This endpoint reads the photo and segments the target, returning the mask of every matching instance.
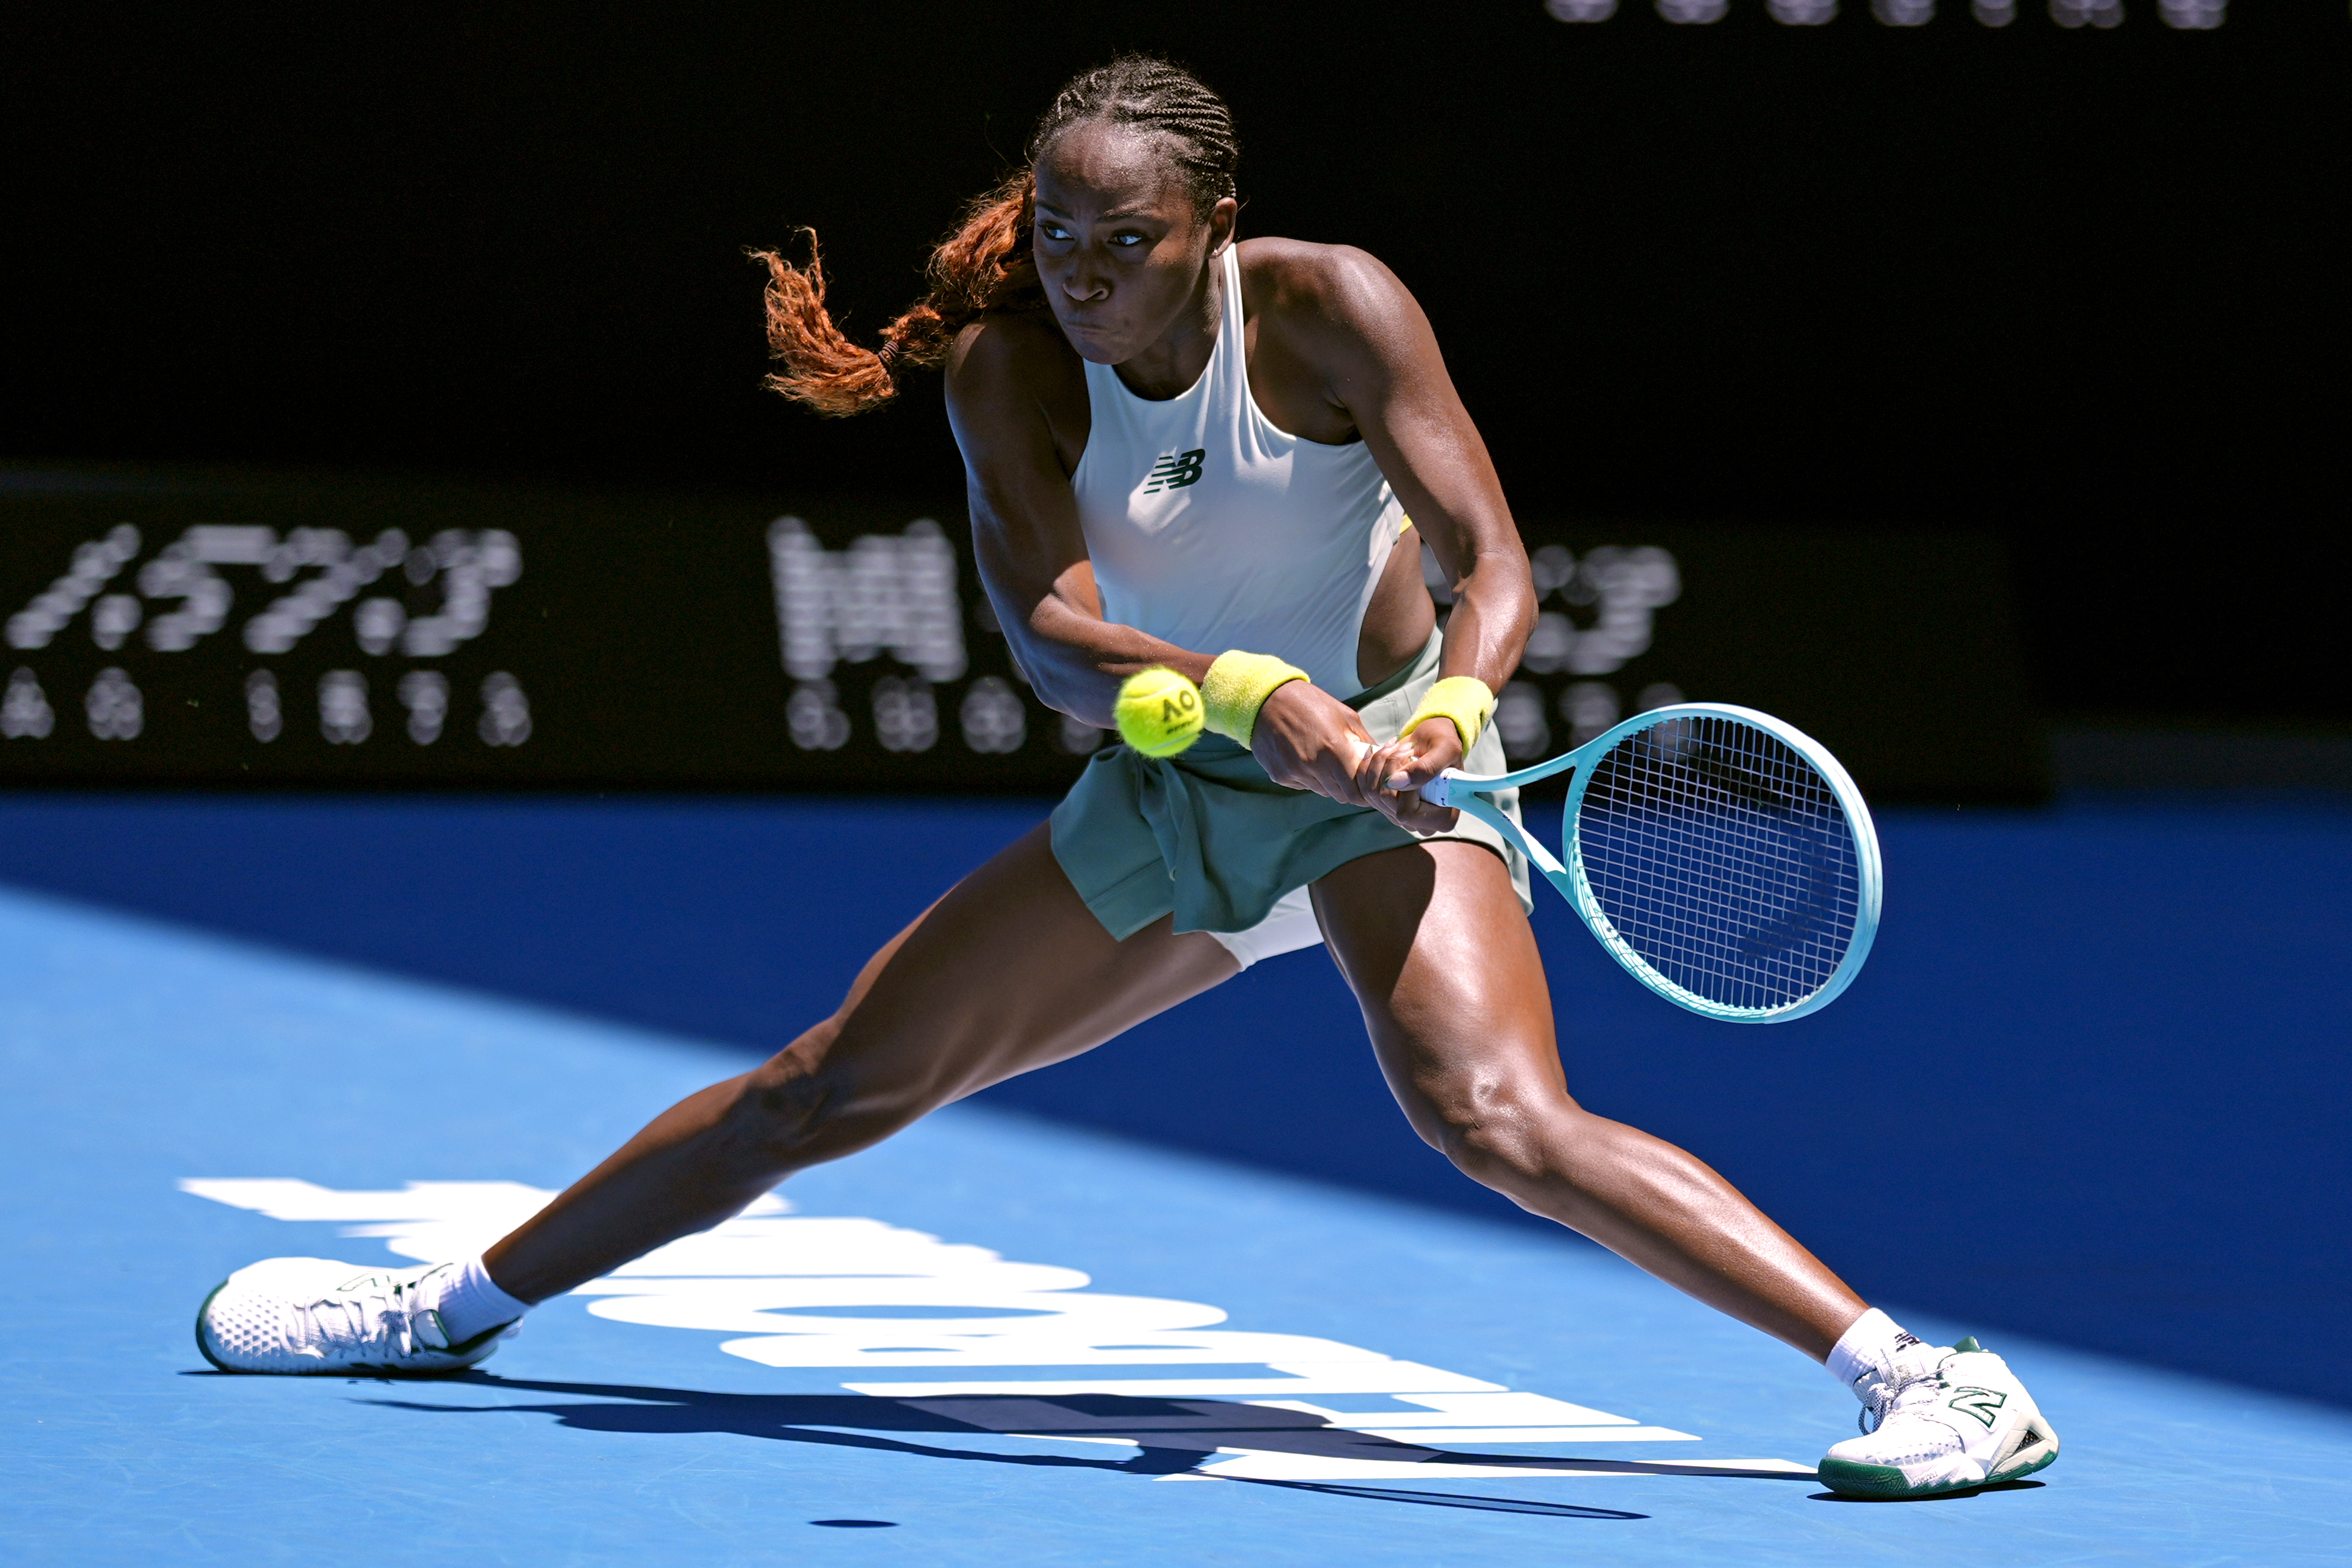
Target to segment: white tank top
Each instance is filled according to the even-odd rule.
[[[1365,444],[1323,444],[1283,432],[1264,417],[1249,392],[1237,247],[1223,253],[1222,320],[1209,363],[1197,383],[1172,400],[1150,402],[1129,391],[1111,366],[1085,362],[1093,423],[1072,483],[1105,617],[1187,649],[1213,655],[1234,649],[1276,655],[1307,671],[1317,685],[1343,699],[1362,690],[1356,658],[1364,612],[1402,526],[1402,511]]]

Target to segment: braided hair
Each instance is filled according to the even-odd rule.
[[[1185,182],[1198,216],[1204,219],[1218,201],[1234,195],[1239,146],[1227,104],[1188,71],[1160,57],[1130,53],[1075,78],[1060,90],[1026,143],[1028,164],[970,204],[959,226],[936,248],[926,269],[929,292],[885,329],[879,350],[858,346],[839,330],[824,307],[825,281],[813,229],[806,266],[796,267],[774,250],[751,253],[770,271],[764,298],[770,355],[784,367],[765,378],[765,386],[823,414],[839,417],[866,412],[895,397],[901,371],[943,363],[958,330],[987,310],[1038,309],[1044,303],[1029,252],[1034,214],[1034,167],[1062,133],[1082,123],[1105,122],[1155,135]]]
[[[1033,170],[1061,133],[1078,124],[1097,121],[1136,128],[1165,139],[1170,156],[1182,172],[1193,199],[1196,217],[1205,219],[1218,200],[1237,195],[1234,177],[1240,151],[1228,105],[1188,71],[1159,57],[1129,54],[1079,76],[1065,86],[1038,123],[1027,145],[1027,159]]]

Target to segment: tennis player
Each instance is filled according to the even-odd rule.
[[[1504,770],[1490,716],[1534,620],[1530,567],[1492,465],[1413,296],[1374,257],[1349,247],[1237,236],[1236,139],[1227,105],[1182,68],[1130,56],[1070,81],[1035,128],[1026,169],[975,205],[930,261],[930,295],[888,328],[878,353],[849,342],[826,315],[821,267],[765,255],[774,389],[825,414],[850,415],[889,400],[910,368],[943,366],[982,580],[1023,673],[1046,704],[1106,728],[1123,678],[1161,665],[1200,684],[1211,733],[1181,756],[1154,760],[1124,745],[1099,751],[1048,821],[962,880],[870,959],[836,1011],[761,1067],[688,1097],[480,1258],[390,1273],[317,1260],[271,1260],[235,1273],[201,1309],[198,1343],[218,1366],[253,1373],[457,1370],[487,1356],[530,1307],[733,1215],[795,1171],[866,1148],[946,1103],[1090,1050],[1270,956],[1324,943],[1357,997],[1380,1065],[1413,1128],[1470,1176],[1814,1359],[1863,1402],[1864,1435],[1832,1448],[1822,1473],[1839,1490],[1878,1496],[1931,1495],[2026,1474],[2055,1458],[2058,1439],[2004,1361],[1975,1345],[1928,1346],[1866,1303],[1713,1170],[1676,1146],[1580,1108],[1566,1089],[1522,862],[1492,829],[1415,795],[1441,769]],[[1441,636],[1420,565],[1425,542],[1454,587],[1454,609]]]

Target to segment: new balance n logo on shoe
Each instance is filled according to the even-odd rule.
[[[1163,455],[1153,465],[1142,493],[1148,495],[1164,490],[1188,486],[1200,481],[1206,455],[1205,449],[1195,449],[1182,453]]]
[[[2007,1402],[2007,1394],[2001,1391],[1965,1385],[1947,1401],[1949,1407],[1978,1418],[1989,1429],[1993,1426],[1995,1415]]]

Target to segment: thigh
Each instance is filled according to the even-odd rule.
[[[1367,856],[1343,865],[1315,885],[1315,907],[1335,961],[1356,996],[1383,1072],[1418,1134],[1435,1146],[1447,1147],[1449,1132],[1535,1100],[1571,1108],[1558,1053],[1549,988],[1532,932],[1502,860],[1479,843],[1437,840]]]
[[[835,1017],[770,1064],[786,1075],[820,1080],[829,1110],[902,1120],[1013,1076],[1083,1052],[1238,972],[1236,962],[1215,939],[1202,932],[1176,936],[1167,916],[1122,941],[1114,940],[1078,897],[1052,852],[1049,827],[1042,824],[961,882],[868,962]]]

